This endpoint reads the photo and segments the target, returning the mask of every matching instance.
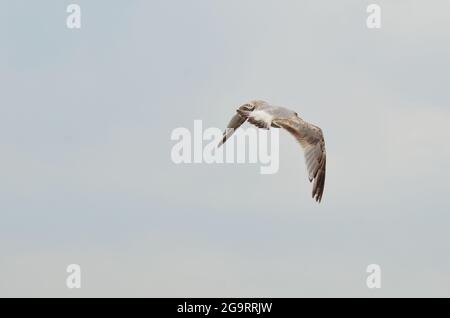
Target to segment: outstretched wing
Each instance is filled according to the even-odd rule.
[[[232,118],[227,126],[227,129],[224,131],[222,140],[219,142],[218,147],[222,146],[226,141],[234,132],[237,129],[248,119],[242,116],[238,113],[236,113]]]
[[[303,148],[306,162],[306,165],[310,182],[313,182],[312,196],[317,202],[321,201],[324,189],[326,169],[326,156],[325,143],[322,131],[320,128],[304,121],[298,117],[294,117],[287,119],[274,119],[273,123],[285,129],[293,135]]]

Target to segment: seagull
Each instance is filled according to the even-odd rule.
[[[239,107],[229,123],[221,141],[219,142],[218,147],[222,146],[241,125],[247,121],[260,129],[283,128],[293,135],[303,149],[307,168],[309,181],[313,183],[312,196],[316,201],[320,203],[323,195],[325,179],[326,165],[326,154],[324,137],[321,128],[307,122],[300,118],[296,112],[286,108],[272,105],[263,100],[253,100]]]

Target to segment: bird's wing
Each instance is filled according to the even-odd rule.
[[[326,156],[325,143],[322,131],[319,127],[306,122],[296,116],[288,119],[274,119],[273,123],[278,126],[283,128],[293,135],[300,144],[304,150],[306,165],[310,182],[314,181],[313,183],[312,196],[317,202],[321,201],[324,189],[326,169]]]
[[[227,140],[234,132],[237,129],[247,120],[247,118],[242,116],[238,113],[236,113],[232,118],[227,126],[227,129],[224,131],[222,140],[219,142],[218,147],[222,146]]]

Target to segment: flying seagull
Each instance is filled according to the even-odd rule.
[[[261,129],[270,129],[270,127],[279,128],[283,128],[293,135],[303,148],[305,157],[309,180],[313,183],[312,196],[317,202],[321,201],[324,189],[326,166],[326,158],[325,143],[322,130],[318,127],[305,121],[299,117],[297,113],[286,108],[272,105],[262,100],[253,100],[239,107],[229,123],[218,146],[222,146],[233,133],[237,129],[246,121]]]

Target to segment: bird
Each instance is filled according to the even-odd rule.
[[[321,202],[324,190],[326,169],[326,154],[324,136],[321,128],[303,120],[296,112],[284,107],[272,105],[265,101],[261,100],[253,100],[239,107],[227,126],[219,143],[217,147],[221,147],[244,122],[248,122],[261,129],[280,128],[284,129],[294,136],[303,149],[309,181],[313,182],[312,197],[319,203]]]

